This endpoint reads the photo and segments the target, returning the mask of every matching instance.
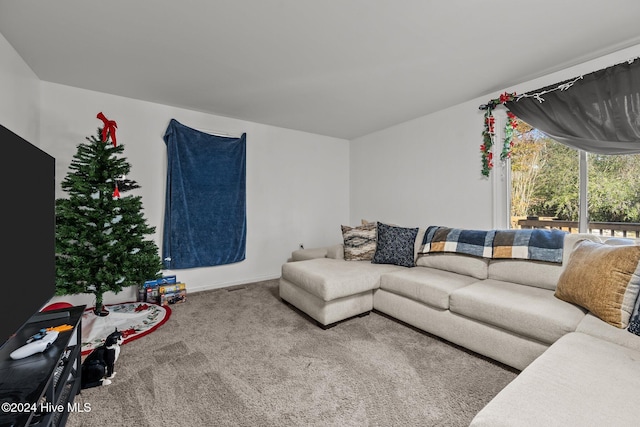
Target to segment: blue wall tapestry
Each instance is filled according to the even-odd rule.
[[[239,138],[216,136],[187,127],[172,118],[164,136],[168,156],[166,200],[163,239],[163,261],[165,269],[180,269],[236,263],[245,259],[246,243],[246,133]]]

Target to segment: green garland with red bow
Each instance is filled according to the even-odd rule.
[[[480,105],[480,109],[485,110],[484,119],[483,142],[480,148],[482,159],[482,175],[488,177],[493,166],[493,153],[492,149],[495,139],[495,118],[492,111],[500,104],[504,105],[507,101],[512,101],[516,98],[516,93],[510,93],[504,92],[499,98],[490,100],[487,104]],[[504,130],[504,137],[500,159],[503,161],[510,157],[513,144],[513,131],[517,126],[516,116],[512,112],[507,112],[507,119]]]

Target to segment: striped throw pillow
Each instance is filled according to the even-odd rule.
[[[352,227],[343,225],[341,226],[344,244],[344,259],[348,261],[359,260],[371,261],[376,250],[376,237],[377,223],[373,222],[354,227]]]

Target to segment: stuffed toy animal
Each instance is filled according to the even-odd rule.
[[[98,347],[87,357],[82,365],[81,382],[81,388],[84,389],[104,385],[108,385],[112,383],[111,379],[115,376],[114,366],[119,356],[120,351],[120,347],[124,340],[122,332],[118,331],[116,327],[114,332],[108,335],[104,343]]]

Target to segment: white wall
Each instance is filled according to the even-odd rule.
[[[131,177],[140,184],[147,219],[156,229],[155,241],[160,246],[164,203],[166,152],[162,136],[171,117],[191,127],[231,133],[247,132],[247,198],[248,222],[247,260],[234,265],[174,271],[193,290],[213,288],[279,276],[281,264],[300,242],[309,247],[331,244],[340,240],[339,224],[357,224],[362,219],[383,221],[410,226],[444,225],[469,228],[497,228],[501,184],[499,161],[489,180],[480,175],[480,154],[482,113],[477,106],[499,95],[500,91],[348,142],[341,140],[83,90],[40,81],[0,34],[0,123],[39,146],[57,158],[57,179],[59,183],[65,175],[76,145],[95,132],[101,122],[94,117],[100,110],[118,123],[118,141],[126,145],[125,154],[132,166]],[[640,45],[577,66],[503,90],[522,93],[602,68],[640,55]],[[105,301],[127,300],[133,296],[119,294]]]
[[[503,92],[525,93],[640,56],[640,44],[597,59],[443,110],[383,130],[351,141],[350,148],[350,221],[357,224],[361,219],[384,221],[409,226],[443,225],[453,227],[485,229],[507,227],[506,216],[500,214],[505,209],[503,193],[504,181],[499,160],[494,162],[496,166],[488,179],[481,176],[481,159],[479,147],[482,143],[483,113],[478,107]],[[494,154],[494,159],[499,159],[500,139]]]
[[[236,134],[247,133],[247,241],[245,261],[231,265],[170,271],[164,274],[175,274],[186,283],[190,292],[279,277],[281,265],[301,243],[308,247],[332,244],[341,239],[340,224],[349,222],[349,154],[348,141],[130,99],[40,81],[0,33],[0,123],[56,158],[57,197],[65,196],[60,187],[78,143],[94,133],[102,123],[95,116],[100,111],[118,123],[117,141],[125,145],[125,155],[132,168],[130,176],[142,186],[135,192],[142,196],[146,219],[156,228],[155,241],[160,248],[163,222],[166,172],[166,149],[162,137],[171,117],[193,128]],[[105,296],[105,303],[128,301],[135,297],[134,289],[128,289],[116,295],[109,293]],[[91,296],[55,297],[51,302],[60,301],[93,305]]]
[[[348,141],[243,121],[50,83],[42,81],[41,114],[41,147],[56,158],[58,197],[65,197],[59,184],[66,174],[77,145],[93,134],[102,123],[95,115],[101,111],[110,119],[117,122],[117,141],[125,146],[124,154],[131,166],[130,177],[142,187],[135,192],[142,196],[145,216],[156,229],[155,241],[161,248],[166,182],[166,146],[162,138],[171,118],[193,128],[239,135],[247,132],[247,234],[246,259],[239,263],[213,267],[166,271],[165,274],[177,274],[178,279],[186,283],[189,292],[279,277],[281,266],[301,242],[309,247],[333,243],[340,238],[340,224],[348,221]]]
[[[444,225],[459,227],[481,227],[488,223],[491,213],[490,187],[488,182],[480,178],[479,167],[480,162],[479,151],[480,139],[475,137],[481,130],[481,115],[468,114],[472,104],[463,104],[353,140],[350,145],[351,221],[355,223],[362,219],[375,220],[409,226]]]
[[[0,33],[0,124],[14,132],[33,144],[38,146],[39,132],[39,95],[40,81],[4,37]]]

